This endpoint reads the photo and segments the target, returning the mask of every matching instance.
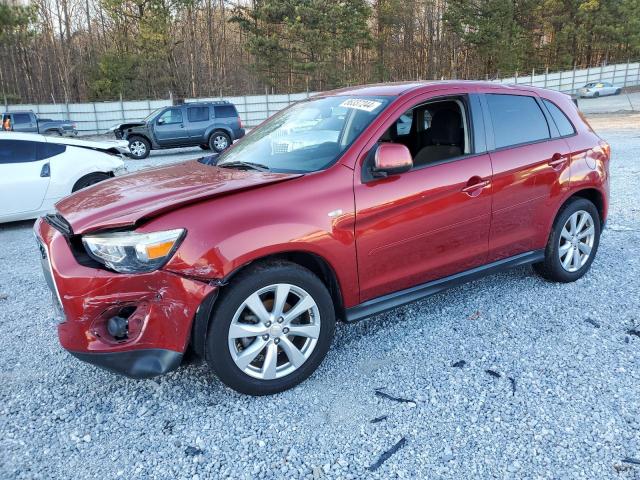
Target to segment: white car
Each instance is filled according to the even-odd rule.
[[[617,95],[621,93],[621,88],[615,86],[608,82],[593,82],[587,84],[583,87],[578,90],[579,97],[584,98],[590,97],[595,98],[602,96]]]
[[[96,142],[26,133],[0,132],[0,223],[34,218],[52,211],[55,203],[60,199],[80,189],[126,172],[126,168],[121,156],[128,151],[127,142]]]

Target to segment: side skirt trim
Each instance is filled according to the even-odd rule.
[[[541,249],[520,254],[446,277],[372,299],[353,307],[346,309],[346,322],[352,322],[393,309],[399,306],[413,302],[447,289],[463,284],[476,279],[518,266],[536,263],[544,260],[545,249]]]

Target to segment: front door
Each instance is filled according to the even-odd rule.
[[[163,147],[187,145],[189,143],[188,136],[188,130],[185,125],[183,115],[182,107],[173,107],[164,111],[157,119],[154,126],[154,131],[158,144]]]
[[[44,166],[49,161],[37,159],[37,142],[18,140],[0,140],[0,217],[39,210],[42,204],[49,185],[50,178],[47,170],[42,171]]]
[[[411,150],[415,168],[403,174],[363,182],[363,165],[367,160],[361,159],[355,174],[356,236],[361,302],[476,267],[485,263],[487,257],[491,210],[491,161],[487,152],[479,152],[472,142],[472,118],[469,97],[463,93],[459,95],[433,98],[418,98],[406,111],[399,111],[388,123],[393,122],[378,140],[404,144]]]

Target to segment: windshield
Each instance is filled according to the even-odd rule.
[[[326,168],[336,161],[341,154],[384,109],[393,97],[369,97],[335,96],[310,100],[296,104],[270,119],[251,133],[231,149],[221,155],[216,163],[220,167],[235,167],[238,163],[253,164],[268,171],[283,172],[308,173]]]
[[[163,110],[168,107],[161,107],[159,108],[154,110],[141,121],[146,122],[148,122],[149,121],[156,116],[159,112]]]

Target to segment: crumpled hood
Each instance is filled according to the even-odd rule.
[[[299,177],[299,174],[290,174],[237,170],[206,165],[194,160],[178,164],[141,171],[107,180],[77,192],[63,199],[56,204],[57,211],[66,219],[75,234],[81,234],[101,229],[131,226],[143,218],[147,219],[188,204],[226,194]]]

